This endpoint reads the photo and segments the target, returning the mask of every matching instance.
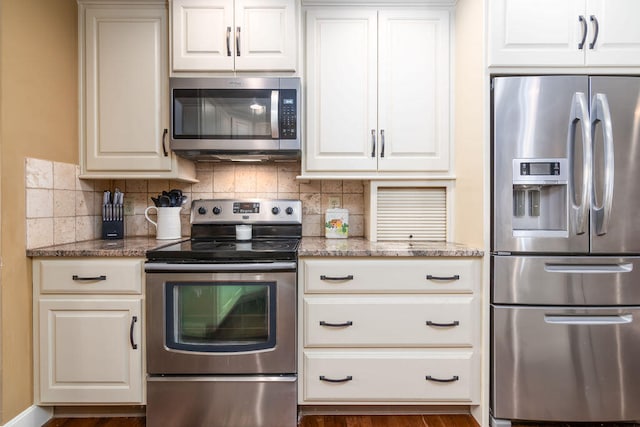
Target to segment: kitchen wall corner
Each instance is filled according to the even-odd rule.
[[[144,217],[144,210],[152,204],[151,197],[174,188],[180,189],[191,200],[201,198],[289,198],[302,200],[303,210],[303,236],[324,236],[324,212],[329,207],[329,199],[336,197],[340,200],[340,206],[349,210],[350,226],[349,236],[361,238],[364,234],[364,221],[365,211],[363,182],[358,180],[341,180],[300,182],[295,178],[300,175],[300,163],[276,163],[263,165],[222,163],[197,163],[197,183],[193,184],[169,180],[82,180],[78,178],[79,165],[27,158],[25,162],[26,210],[26,245],[28,249],[101,238],[101,206],[103,191],[118,188],[125,193],[125,236],[155,236],[155,229]],[[189,208],[187,204],[181,212],[182,235],[189,236]]]

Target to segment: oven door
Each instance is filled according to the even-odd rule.
[[[165,374],[280,374],[295,373],[296,278],[295,263],[238,264],[224,265],[177,265],[148,263],[146,267],[146,302],[147,370],[150,375]]]

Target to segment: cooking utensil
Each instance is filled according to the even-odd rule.
[[[170,207],[172,206],[170,197],[168,195],[164,195],[164,194],[158,197],[158,207]]]

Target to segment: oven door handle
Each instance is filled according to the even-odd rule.
[[[258,271],[262,272],[271,271],[296,270],[296,262],[274,262],[272,263],[245,263],[223,264],[203,264],[197,263],[193,264],[181,263],[145,263],[145,272],[210,272],[239,271]]]

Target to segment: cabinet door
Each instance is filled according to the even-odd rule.
[[[489,41],[489,66],[567,66],[584,64],[584,49],[578,47],[584,35],[584,29],[589,19],[585,14],[585,0],[490,0],[488,17]],[[582,16],[584,21],[578,19]]]
[[[335,9],[312,10],[307,12],[306,23],[307,41],[307,116],[306,169],[310,171],[377,171],[376,145],[377,121],[377,11],[363,8],[351,10]]]
[[[140,299],[39,299],[39,363],[40,403],[140,403],[144,400],[142,394],[141,305]]]
[[[169,149],[168,143],[163,147],[168,121],[167,24],[165,8],[120,7],[114,8],[92,6],[87,8],[84,18],[84,115],[83,144],[85,171],[91,172],[110,171],[170,171],[172,166],[171,155],[162,148]]]
[[[296,12],[294,0],[236,0],[235,7],[235,24],[236,50],[235,67],[237,71],[248,70],[270,70],[295,71],[297,38],[296,31]]]
[[[188,71],[225,70],[232,71],[234,67],[235,38],[234,34],[233,0],[172,0],[172,70],[177,71]]]
[[[587,13],[589,21],[589,35],[587,39],[587,47],[586,64],[594,66],[640,66],[640,27],[637,23],[637,18],[640,14],[640,3],[636,0],[587,0]],[[596,39],[596,21],[598,31]]]
[[[380,171],[445,171],[449,170],[450,112],[449,100],[450,96],[449,17],[449,11],[407,10],[384,10],[379,12],[379,75],[378,122],[379,134],[378,167]]]

